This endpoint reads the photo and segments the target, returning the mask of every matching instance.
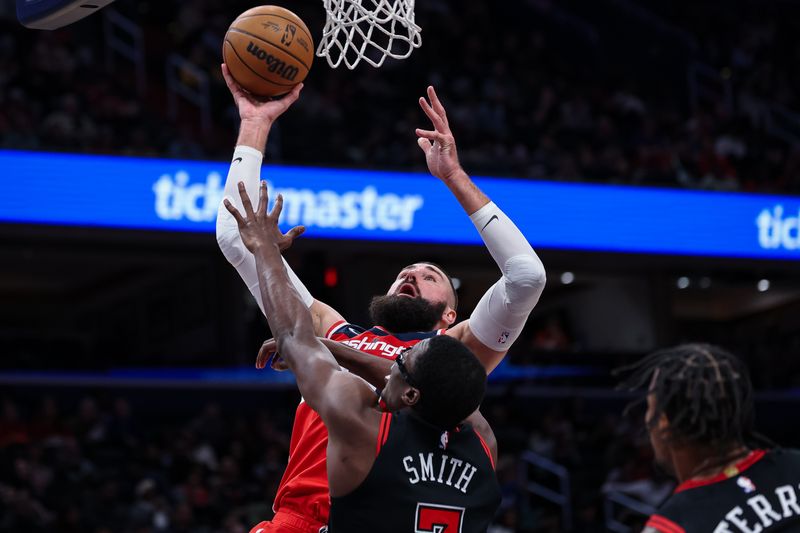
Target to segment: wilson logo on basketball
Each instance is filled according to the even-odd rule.
[[[257,45],[251,40],[247,47],[248,52],[260,60],[264,61],[269,72],[274,73],[286,80],[290,81],[294,81],[298,73],[299,69],[294,66],[288,65],[284,62],[273,56]]]

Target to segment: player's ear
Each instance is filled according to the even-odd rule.
[[[658,418],[657,422],[654,429],[660,435],[665,437],[669,435],[670,431],[670,424],[668,419],[665,413],[661,413],[661,414]]]
[[[457,315],[456,311],[448,305],[445,309],[442,315],[441,320],[447,324],[447,327],[451,326],[455,322]]]
[[[408,386],[402,395],[402,399],[405,405],[410,407],[414,405],[419,401],[420,397],[420,391],[414,387]]]

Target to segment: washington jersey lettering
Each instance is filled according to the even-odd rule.
[[[302,401],[297,409],[293,425],[287,466],[276,494],[273,510],[277,512],[280,508],[292,509],[322,523],[328,523],[330,505],[326,464],[326,453],[328,434],[321,417]],[[425,339],[444,333],[444,330],[407,333],[395,335],[378,326],[368,329],[341,321],[333,325],[329,330],[326,336],[331,339],[345,343],[365,353],[388,359],[393,361],[399,352]]]
[[[462,425],[459,431],[449,432],[446,446],[441,445],[442,431],[428,424],[407,411],[383,414],[378,439],[378,453],[374,464],[363,483],[351,493],[345,496],[331,499],[329,533],[341,533],[379,531],[385,533],[402,532],[485,533],[500,503],[501,495],[490,450],[481,437],[467,424]]]
[[[700,481],[688,481],[678,486],[673,494],[647,522],[647,527],[666,533],[753,533],[800,532],[800,450],[755,450],[739,463],[713,478]]]
[[[358,326],[341,322],[332,326],[328,337],[366,353],[389,359],[394,360],[399,352],[416,344],[422,340],[444,333],[444,329],[427,332],[415,332],[399,334],[392,334],[378,325],[368,330]]]

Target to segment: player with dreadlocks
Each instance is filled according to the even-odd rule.
[[[755,533],[781,531],[800,531],[800,450],[764,449],[768,441],[754,432],[754,407],[752,386],[747,369],[742,361],[722,348],[705,344],[685,344],[655,352],[634,365],[620,369],[617,373],[630,374],[619,387],[631,391],[646,390],[647,411],[645,421],[658,465],[677,478],[679,484],[672,495],[647,522],[644,533]]]

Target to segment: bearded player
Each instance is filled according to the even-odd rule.
[[[468,319],[456,324],[457,295],[449,277],[439,266],[425,262],[412,263],[400,272],[385,295],[374,299],[369,309],[376,325],[368,329],[348,323],[340,313],[313,297],[287,264],[286,268],[293,285],[312,315],[316,335],[357,348],[339,357],[339,363],[376,386],[381,386],[398,352],[425,339],[444,334],[460,340],[474,353],[488,373],[498,365],[520,333],[530,313],[538,301],[545,284],[544,266],[523,235],[509,218],[479,190],[459,164],[455,142],[444,109],[433,88],[428,87],[428,100],[420,98],[420,105],[433,124],[433,130],[416,130],[419,146],[425,154],[429,170],[449,188],[472,221],[501,272],[501,277],[485,294]],[[274,501],[275,517],[272,522],[259,524],[252,532],[278,531],[293,527],[295,531],[318,532],[326,527],[330,506],[325,456],[327,433],[322,419],[302,401],[295,416],[288,464]],[[241,121],[240,130],[225,188],[225,198],[241,211],[237,183],[242,181],[249,197],[257,197],[263,153],[271,126],[299,97],[301,84],[281,100],[265,102],[254,99],[237,85],[223,64],[223,74],[239,111]],[[226,258],[236,268],[263,311],[255,259],[241,242],[236,221],[221,203],[217,221],[217,241]],[[295,228],[289,236],[292,240],[303,231]],[[261,351],[258,365],[263,366],[266,349]]]
[[[273,211],[267,214],[267,184],[262,181],[257,210],[240,185],[244,214],[229,203],[224,204],[238,222],[243,242],[255,256],[268,322],[287,364],[294,373],[304,401],[321,417],[328,431],[327,468],[331,501],[328,527],[331,533],[373,531],[388,533],[441,530],[475,533],[486,532],[499,506],[502,494],[495,473],[496,446],[468,423],[462,423],[467,417],[474,418],[484,395],[487,376],[482,364],[462,343],[447,335],[437,335],[399,353],[380,396],[380,405],[373,387],[352,372],[343,371],[328,349],[315,334],[311,314],[292,285],[280,256],[291,240],[277,228],[283,200],[278,196]],[[281,520],[259,528],[294,530]]]

